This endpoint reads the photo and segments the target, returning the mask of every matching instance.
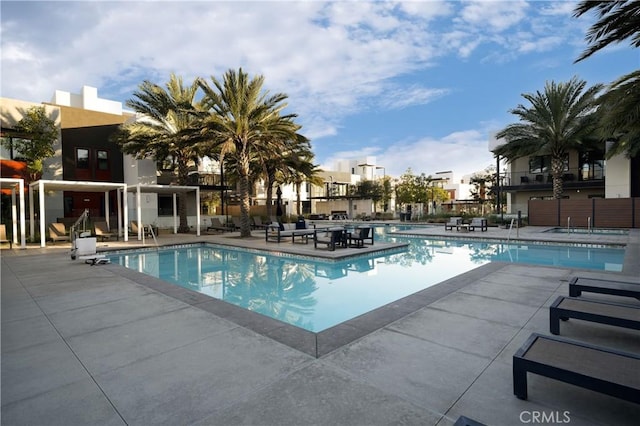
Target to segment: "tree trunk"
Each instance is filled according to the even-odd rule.
[[[187,193],[180,193],[178,199],[179,197],[179,204],[178,208],[179,218],[179,222],[178,233],[188,233],[189,229],[187,215]],[[177,181],[178,185],[186,185],[188,177],[188,168],[187,164],[185,160],[179,161],[178,162],[178,176]],[[197,208],[201,208],[198,205]]]
[[[242,238],[251,236],[250,213],[249,184],[249,159],[246,151],[243,151],[238,154],[239,165],[238,163],[239,179],[239,186],[241,202],[240,207],[241,216],[240,218],[241,224],[240,235]]]
[[[296,183],[296,205],[297,215],[300,216],[302,215],[301,208],[301,193],[300,195],[301,187],[301,182],[299,181],[297,182]]]
[[[553,157],[551,163],[551,172],[553,180],[553,195],[554,199],[558,199],[562,198],[563,188],[562,173],[564,169],[564,162],[562,158]]]

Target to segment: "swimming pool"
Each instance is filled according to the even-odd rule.
[[[250,310],[313,332],[321,331],[492,261],[500,261],[618,271],[622,270],[624,250],[615,248],[597,248],[566,246],[507,244],[492,242],[446,240],[419,238],[385,237],[399,241],[411,241],[407,248],[388,253],[357,257],[339,261],[326,261],[308,257],[271,254],[254,250],[242,250],[207,244],[190,246],[118,253],[109,256],[112,262]],[[382,230],[376,230],[383,239]]]
[[[576,234],[588,234],[611,235],[628,235],[628,230],[624,229],[610,228],[593,228],[589,229],[585,228],[572,228],[556,227],[543,231],[547,233]]]

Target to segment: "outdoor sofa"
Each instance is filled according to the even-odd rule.
[[[559,335],[560,320],[566,321],[570,318],[627,328],[631,329],[640,330],[640,307],[608,302],[578,298],[559,296],[550,307],[550,332],[555,335]]]
[[[481,232],[484,232],[488,230],[487,219],[483,218],[473,218],[469,224],[468,229],[469,227],[469,231],[475,231],[476,228],[479,228]]]
[[[445,230],[451,230],[455,227],[457,228],[462,222],[462,217],[450,217],[448,221],[448,222],[445,223]]]
[[[265,242],[276,242],[280,243],[282,239],[290,237],[294,243],[296,237],[302,237],[302,242],[308,243],[309,236],[314,236],[315,232],[315,224],[313,228],[308,228],[305,222],[304,228],[301,228],[299,223],[276,223],[268,225],[265,229]]]
[[[566,339],[556,336],[545,336],[534,332],[519,350],[513,355],[513,391],[517,398],[527,400],[527,373],[533,373],[632,402],[640,404],[640,354],[629,353],[586,343]]]

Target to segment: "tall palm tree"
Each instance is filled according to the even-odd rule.
[[[616,1],[604,0],[595,1],[593,0],[584,0],[578,4],[574,10],[574,16],[579,17],[590,11],[596,11],[599,18],[597,22],[591,26],[587,33],[586,39],[590,46],[579,56],[576,62],[580,61],[590,56],[594,53],[611,44],[620,42],[630,37],[632,45],[636,47],[640,47],[640,3],[636,0],[620,0]]]
[[[617,154],[625,154],[630,158],[640,155],[640,69],[618,79],[609,86],[607,91],[599,99],[600,123],[601,127],[600,132],[604,139],[612,141],[613,145],[607,150],[606,157],[610,158]]]
[[[284,182],[294,184],[296,192],[296,212],[298,216],[302,215],[301,200],[301,188],[304,181],[308,181],[313,185],[322,185],[324,181],[318,174],[320,171],[319,166],[313,163],[314,156],[307,141],[288,153],[285,159],[286,172],[284,176]]]
[[[194,98],[198,89],[197,80],[188,86],[184,86],[182,77],[171,74],[165,88],[149,81],[144,81],[126,104],[142,117],[138,120],[123,124],[114,140],[121,145],[123,152],[133,155],[138,159],[153,157],[157,162],[171,160],[177,174],[176,183],[180,185],[187,185],[189,165],[198,163],[200,154],[197,142],[200,135],[194,131],[195,114],[199,107]],[[180,193],[179,212],[180,222],[178,232],[188,233],[186,196]]]
[[[613,147],[606,152],[608,158],[616,154],[626,153],[629,158],[640,154],[640,69],[619,78],[609,86],[607,93],[601,97],[600,101],[602,114],[601,121],[603,138],[614,141]],[[618,43],[630,38],[633,47],[640,47],[640,2],[631,0],[617,1],[599,1],[587,0],[579,3],[574,10],[574,16],[579,17],[591,11],[595,11],[599,19],[589,29],[586,36],[589,46],[575,62],[578,62],[589,57],[594,53],[611,44]]]
[[[262,150],[280,152],[281,141],[293,139],[300,127],[292,120],[297,116],[293,114],[285,115],[281,114],[285,107],[287,96],[281,93],[270,96],[262,90],[264,76],[257,76],[251,79],[241,68],[237,72],[233,70],[226,71],[222,82],[212,76],[213,88],[203,78],[197,81],[204,93],[203,104],[209,113],[204,120],[204,131],[211,142],[205,144],[209,150],[214,151],[224,148],[229,152],[227,157],[235,163],[238,174],[241,203],[241,237],[251,236],[249,188],[250,182],[250,165],[253,154]]]
[[[494,150],[494,154],[508,158],[509,162],[522,157],[536,155],[549,155],[551,159],[551,174],[553,178],[553,198],[560,198],[563,191],[563,183],[561,177],[563,173],[565,158],[569,150],[582,147],[595,128],[597,123],[596,108],[597,93],[601,90],[602,85],[595,85],[585,90],[586,82],[575,77],[566,83],[547,82],[543,93],[538,91],[534,94],[526,93],[522,95],[531,105],[527,106],[521,104],[509,112],[519,117],[520,121],[509,125],[498,133],[496,138],[503,138],[508,142]]]

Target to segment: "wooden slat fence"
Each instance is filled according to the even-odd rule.
[[[568,199],[550,200],[530,200],[528,204],[528,223],[533,226],[567,226],[568,218],[572,227],[588,227],[590,217],[592,227],[601,228],[640,228],[640,198],[627,198],[605,199],[597,198],[585,200],[572,200]]]

